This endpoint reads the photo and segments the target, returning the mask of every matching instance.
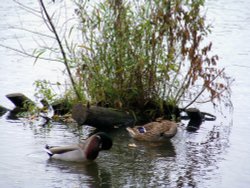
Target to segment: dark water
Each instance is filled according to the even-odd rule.
[[[46,127],[41,127],[38,123],[30,124],[21,120],[15,121],[6,120],[6,115],[0,118],[0,147],[1,151],[0,160],[0,187],[205,187],[239,187],[243,188],[249,187],[250,167],[249,161],[250,153],[249,107],[250,87],[248,75],[250,70],[248,62],[250,58],[250,1],[217,0],[210,0],[207,4],[207,15],[210,22],[214,25],[213,33],[210,37],[214,45],[214,50],[220,57],[220,65],[226,68],[229,75],[236,79],[233,86],[232,100],[234,107],[233,113],[221,114],[209,106],[202,106],[203,110],[211,112],[217,115],[217,121],[203,123],[198,132],[194,133],[188,133],[185,128],[180,126],[177,135],[168,143],[161,145],[147,144],[133,141],[125,131],[110,133],[114,140],[114,147],[109,151],[102,152],[95,162],[87,164],[72,163],[50,160],[42,149],[46,143],[58,145],[78,142],[80,138],[85,138],[89,132],[89,127],[79,128],[75,126],[56,123]],[[63,79],[59,70],[60,65],[43,62],[33,66],[33,61],[19,56],[13,52],[0,47],[0,104],[12,108],[12,104],[4,97],[7,93],[21,92],[32,98],[34,91],[33,82],[37,79],[48,79],[55,81]],[[18,47],[15,39],[21,40],[23,45],[31,47],[35,44],[26,32],[11,29],[10,26],[21,24],[30,24],[30,28],[36,28],[40,23],[25,14],[10,1],[3,0],[0,9],[1,20],[0,25],[0,43]],[[29,6],[36,6],[36,1],[25,0]],[[133,143],[137,144],[136,148],[127,146]]]

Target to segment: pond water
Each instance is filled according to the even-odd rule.
[[[196,133],[190,133],[185,130],[185,126],[180,126],[177,134],[168,144],[160,145],[147,144],[133,141],[124,130],[111,133],[114,143],[113,149],[101,153],[95,162],[86,164],[49,160],[42,148],[47,144],[58,145],[78,142],[81,138],[85,138],[89,132],[89,127],[81,127],[56,123],[49,126],[44,127],[19,120],[7,120],[7,114],[0,118],[0,141],[1,145],[0,166],[0,187],[109,187],[226,187],[235,187],[248,188],[250,183],[250,165],[248,161],[250,156],[250,125],[249,111],[250,105],[250,84],[247,76],[250,69],[248,62],[250,58],[250,1],[220,0],[208,0],[207,5],[207,13],[208,19],[214,26],[212,35],[210,37],[214,45],[214,50],[220,57],[220,63],[235,80],[232,90],[233,113],[221,114],[209,106],[204,106],[203,110],[217,114],[217,121],[204,122]],[[33,99],[34,90],[33,81],[39,79],[48,79],[55,82],[62,79],[60,71],[61,65],[47,62],[37,63],[34,67],[32,60],[19,56],[14,52],[4,48],[0,48],[0,105],[10,108],[14,106],[5,98],[6,94],[17,92],[23,93]],[[26,46],[32,47],[33,43],[29,33],[11,29],[10,26],[29,23],[31,28],[37,27],[36,23],[11,1],[3,0],[0,9],[0,44],[18,47],[17,39],[24,42]],[[36,1],[26,0],[21,2],[31,6],[36,6]],[[130,143],[135,143],[137,148],[129,147]]]

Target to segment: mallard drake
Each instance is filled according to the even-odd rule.
[[[126,128],[130,135],[132,137],[137,140],[146,141],[150,141],[154,142],[168,140],[177,134],[177,123],[171,121],[165,120],[160,120],[162,121],[157,121],[148,123],[142,126],[138,126],[132,127],[134,128],[128,127]]]
[[[90,136],[84,143],[74,144],[76,145],[60,146],[51,146],[45,145],[45,150],[51,159],[52,158],[68,161],[80,161],[95,160],[101,150],[109,150],[112,146],[112,140],[106,133],[100,132]]]

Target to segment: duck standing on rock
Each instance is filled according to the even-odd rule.
[[[134,128],[128,127],[126,128],[129,133],[131,137],[137,140],[146,141],[157,142],[164,141],[168,140],[176,135],[177,131],[177,123],[167,120],[159,120],[161,121],[156,121],[148,123],[142,126],[138,126],[132,127]]]
[[[46,145],[45,147],[45,151],[46,151],[50,158],[58,159],[68,161],[74,161],[79,162],[84,161],[95,160],[101,150],[109,150],[112,146],[112,140],[106,133],[100,132],[90,136],[84,143],[74,144],[76,145],[60,146],[50,146]]]

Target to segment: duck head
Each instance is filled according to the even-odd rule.
[[[113,144],[112,140],[107,134],[103,132],[100,132],[95,134],[98,138],[98,135],[101,141],[101,146],[100,144],[101,150],[107,150],[111,149],[111,148]]]
[[[99,151],[104,150],[109,150],[111,148],[113,144],[112,140],[107,134],[103,132],[99,132],[89,137],[86,142],[85,149],[85,153],[86,157],[88,160],[92,160],[96,159],[99,153]],[[82,147],[84,147],[83,144]]]

